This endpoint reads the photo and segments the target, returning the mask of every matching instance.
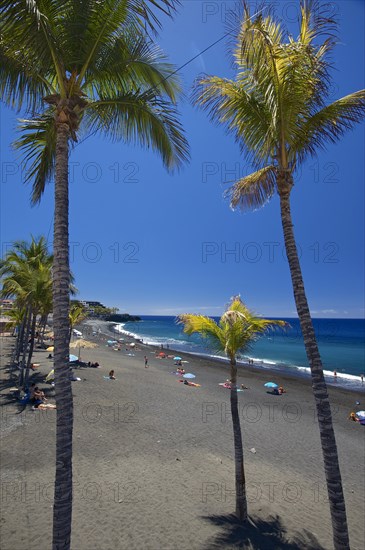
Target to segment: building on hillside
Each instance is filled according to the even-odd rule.
[[[2,312],[8,311],[12,309],[13,307],[13,303],[14,301],[10,299],[3,299],[0,301],[0,305]]]

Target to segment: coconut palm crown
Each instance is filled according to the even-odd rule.
[[[188,157],[188,147],[175,107],[179,86],[175,69],[142,27],[142,14],[150,15],[148,22],[152,27],[157,21],[155,11],[148,7],[149,2],[136,2],[129,0],[109,0],[102,2],[96,0],[74,1],[2,1],[1,13],[3,21],[0,27],[0,91],[3,102],[19,110],[24,109],[33,116],[20,122],[22,135],[14,145],[21,150],[28,167],[26,180],[33,183],[32,202],[39,202],[46,183],[54,175],[57,124],[67,124],[71,144],[75,144],[80,136],[99,133],[112,140],[139,144],[160,153],[164,164],[169,169],[178,168]],[[150,2],[156,7],[173,9],[177,2]]]
[[[200,78],[194,95],[196,103],[207,110],[212,120],[222,124],[233,134],[242,151],[258,170],[236,182],[227,191],[232,207],[244,210],[255,209],[264,205],[277,192],[281,194],[290,193],[294,183],[293,178],[295,171],[308,156],[315,155],[318,149],[324,149],[327,143],[334,143],[365,117],[365,90],[358,90],[328,105],[327,101],[331,91],[331,64],[329,56],[335,45],[335,21],[326,16],[318,1],[301,1],[301,18],[299,34],[296,40],[286,34],[283,24],[272,15],[251,17],[248,6],[244,2],[244,12],[233,51],[233,57],[236,74],[235,80],[211,76]],[[328,37],[323,41],[318,41],[326,32]]]

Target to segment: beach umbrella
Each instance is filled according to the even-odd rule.
[[[172,359],[175,361],[182,360],[182,358],[178,356],[177,356]]]
[[[45,379],[46,383],[47,382],[54,379],[54,369],[52,369],[48,374]]]
[[[69,347],[72,348],[78,348],[79,350],[78,356],[79,355],[78,359],[80,359],[81,355],[80,354],[81,347],[84,348],[94,348],[98,346],[98,344],[83,339],[79,339],[75,341],[70,343]]]
[[[54,346],[51,346],[47,348],[46,351],[51,352],[55,351],[54,350]]]
[[[159,357],[161,357],[165,358],[166,357],[165,353],[161,352],[157,355],[159,355]]]
[[[72,348],[82,347],[85,348],[94,348],[98,346],[98,344],[94,342],[89,341],[82,339],[78,339],[77,341],[71,342],[69,347]]]
[[[69,362],[73,362],[78,361],[78,357],[74,355],[70,354],[69,357]]]
[[[365,411],[358,411],[357,413],[356,411],[356,416],[361,420],[365,420]]]
[[[191,373],[187,373],[183,375],[183,378],[191,379],[196,377],[197,376]]]
[[[132,342],[132,343],[129,344],[130,347],[135,347],[136,344]]]
[[[278,385],[276,383],[272,382],[268,382],[264,384],[265,387],[272,388],[278,388]]]

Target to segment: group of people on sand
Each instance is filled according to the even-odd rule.
[[[99,368],[100,366],[98,362],[93,363],[89,361],[87,364],[88,367],[95,368]]]

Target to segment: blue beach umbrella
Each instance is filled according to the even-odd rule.
[[[178,356],[177,356],[172,359],[175,361],[182,360],[182,358]]]
[[[268,382],[264,384],[265,387],[270,388],[278,388],[278,385],[276,383],[272,382]]]
[[[190,379],[197,377],[193,374],[191,373],[187,373],[183,375],[183,378]]]
[[[70,354],[69,357],[69,362],[71,362],[78,361],[78,357],[72,354]]]
[[[358,411],[357,413],[356,411],[356,416],[361,420],[365,420],[365,411]]]

